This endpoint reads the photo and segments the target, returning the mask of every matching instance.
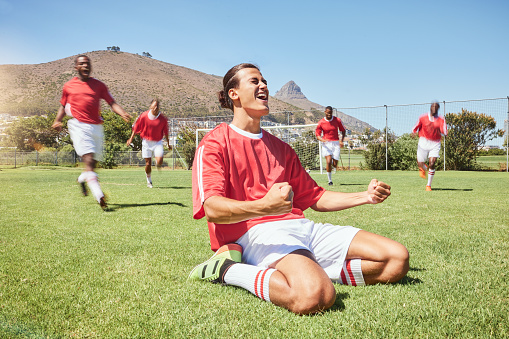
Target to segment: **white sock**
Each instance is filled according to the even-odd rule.
[[[152,184],[151,175],[146,175],[147,181],[148,184]]]
[[[434,177],[435,171],[436,170],[431,170],[431,168],[428,172],[428,184],[426,185],[431,186],[431,183]]]
[[[332,182],[332,172],[327,172],[328,181],[331,182]]]
[[[270,302],[269,291],[269,283],[272,273],[276,271],[275,269],[264,269],[256,266],[238,263],[231,266],[226,273],[224,279],[225,283],[243,288],[247,290],[261,299]]]
[[[81,173],[77,180],[79,182],[77,183],[82,183],[86,182],[86,178],[87,178],[89,172],[87,171],[85,171]]]
[[[89,171],[87,176],[86,177],[86,181],[90,190],[91,190],[92,194],[97,201],[98,202],[100,202],[100,199],[105,196],[104,195],[99,184],[98,177],[96,173],[92,171]]]
[[[344,285],[359,286],[364,286],[365,282],[363,276],[361,266],[361,259],[353,259],[344,261],[342,270],[341,270],[339,283]]]

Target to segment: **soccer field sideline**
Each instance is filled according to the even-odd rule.
[[[503,337],[508,335],[509,289],[507,278],[509,250],[508,175],[500,172],[437,172],[433,192],[424,192],[425,182],[414,172],[382,171],[351,171],[334,173],[335,191],[362,191],[373,176],[392,185],[392,195],[385,203],[374,206],[364,206],[336,213],[319,213],[308,209],[306,216],[317,221],[354,225],[392,238],[406,245],[411,255],[411,270],[400,284],[355,288],[336,285],[337,299],[335,306],[320,316],[300,317],[261,301],[241,289],[202,283],[187,283],[186,278],[191,268],[211,255],[205,220],[192,220],[191,171],[164,171],[153,173],[154,189],[146,189],[143,169],[98,170],[101,183],[109,198],[111,211],[103,212],[91,197],[82,198],[75,180],[81,169],[39,168],[21,168],[0,170],[0,215],[0,336],[153,337],[236,337],[240,336],[283,337],[352,336],[375,337],[445,337]],[[326,175],[311,174],[319,184],[326,185]]]

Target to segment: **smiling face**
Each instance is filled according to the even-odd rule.
[[[331,120],[333,115],[332,109],[327,108],[325,111],[325,117],[327,120]]]
[[[238,79],[238,87],[229,89],[228,94],[234,104],[234,109],[244,109],[248,115],[255,117],[260,117],[268,114],[269,110],[268,100],[269,98],[269,91],[267,86],[267,82],[263,77],[259,70],[255,68],[244,68],[237,72],[236,76]]]
[[[157,100],[153,100],[150,106],[150,109],[153,115],[156,116],[158,115],[159,111],[159,102]]]
[[[77,70],[79,78],[84,81],[88,80],[90,76],[92,68],[91,63],[89,58],[84,56],[82,56],[77,59],[76,60],[75,65],[75,69]]]
[[[437,115],[438,113],[439,108],[439,104],[435,102],[434,104],[433,102],[430,108],[430,113],[433,115]]]

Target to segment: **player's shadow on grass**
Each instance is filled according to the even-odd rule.
[[[326,312],[333,312],[342,311],[346,308],[344,303],[343,300],[347,299],[351,296],[347,293],[337,293],[336,295],[336,299],[332,307],[327,310]]]
[[[411,285],[423,283],[423,281],[418,278],[413,278],[407,275],[407,276],[404,277],[398,282],[395,284],[404,285]],[[411,267],[409,268],[409,272],[411,271],[418,272],[422,271],[426,271],[426,269],[424,268]]]
[[[424,282],[422,280],[418,278],[414,278],[407,276],[405,276],[398,282],[394,284],[403,285],[411,285],[420,284]]]
[[[193,188],[188,186],[187,187],[177,186],[158,186],[153,188],[154,189],[177,189],[175,190],[182,189],[189,189]]]
[[[181,207],[185,207],[187,206],[183,204],[178,202],[168,202],[164,203],[143,203],[123,204],[108,204],[108,208],[104,211],[109,212],[111,212],[124,208],[140,207],[153,206],[159,206],[176,205]]]
[[[462,189],[446,188],[434,188],[431,190],[436,191],[473,191],[473,189]]]

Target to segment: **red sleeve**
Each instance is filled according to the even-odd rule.
[[[412,131],[413,133],[417,133],[417,131],[419,131],[422,127],[421,119],[420,116],[416,125],[415,125]]]
[[[60,102],[62,106],[65,106],[67,102],[67,97],[68,95],[65,84],[62,91],[62,96]]]
[[[115,101],[111,94],[110,93],[107,87],[104,83],[100,82],[102,84],[101,89],[101,98],[103,99],[111,106]]]
[[[441,126],[441,132],[443,135],[447,135],[448,131],[447,132],[447,127],[446,122],[444,117],[443,122]]]
[[[225,196],[225,165],[221,147],[213,140],[207,140],[207,142],[203,142],[207,139],[213,138],[205,138],[199,146],[196,151],[192,169],[193,212],[193,217],[196,219],[204,218],[205,214],[203,204],[205,200],[212,196]]]
[[[325,189],[319,186],[310,176],[303,167],[296,153],[292,149],[289,153],[287,167],[291,169],[290,174],[290,179],[289,181],[294,193],[293,203],[295,208],[297,208],[303,211],[315,204],[318,201],[325,191]]]
[[[315,135],[318,137],[322,135],[322,132],[323,130],[321,126],[322,120],[320,120],[315,130]]]
[[[344,133],[346,130],[343,124],[341,119],[337,118],[339,127],[339,130]]]
[[[168,136],[169,136],[169,132],[168,121],[166,117],[163,117],[165,122],[164,124],[163,135]]]
[[[144,111],[140,116],[138,116],[134,124],[133,125],[132,130],[137,134],[141,133],[143,131],[144,119],[143,117],[145,113]]]

